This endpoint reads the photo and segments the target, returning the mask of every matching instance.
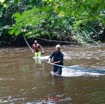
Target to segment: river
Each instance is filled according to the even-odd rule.
[[[73,67],[73,69],[68,68],[64,68],[62,75],[62,77],[56,77],[52,76],[50,72],[51,72],[52,66],[46,63],[38,63],[33,59],[33,55],[30,50],[26,47],[10,48],[0,48],[0,104],[105,104],[105,73],[91,72],[93,71],[86,72],[79,70],[75,70],[75,67],[80,68],[86,69],[105,70],[105,44],[98,44],[100,45],[79,46],[74,46],[70,45],[66,46],[62,46],[62,52],[63,50],[65,56],[64,59],[64,65],[67,66]],[[54,49],[54,47],[44,47],[45,52],[44,56],[48,56]]]

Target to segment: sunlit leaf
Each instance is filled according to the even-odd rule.
[[[58,15],[59,17],[63,17],[64,16],[64,12],[62,11],[60,11]]]
[[[19,28],[18,30],[15,30],[15,35],[17,36],[22,32]]]
[[[1,3],[4,3],[6,1],[4,0],[0,0]]]
[[[5,2],[3,5],[4,8],[7,8],[7,4]]]
[[[15,12],[14,17],[20,18],[21,16],[21,14],[20,13],[16,13]]]
[[[14,29],[10,29],[9,32],[10,35],[13,35],[15,31]]]

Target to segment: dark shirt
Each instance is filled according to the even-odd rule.
[[[63,56],[64,56],[62,52],[61,51],[57,52],[58,51],[53,51],[49,58],[53,59],[53,62],[59,61],[61,62],[57,64],[62,65],[63,65]]]

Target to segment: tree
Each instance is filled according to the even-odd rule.
[[[99,35],[100,31],[102,32],[105,26],[105,19],[104,8],[105,2],[102,0],[60,0],[28,0],[27,2],[28,8],[26,9],[21,10],[21,12],[19,11],[13,15],[13,17],[15,21],[13,25],[9,28],[9,34],[22,35],[20,34],[26,33],[24,34],[28,37],[38,37],[38,36],[50,38],[69,39],[73,38],[83,43],[86,42],[93,42]],[[97,32],[97,30],[94,25],[94,28],[93,25],[94,23],[101,24],[100,28]],[[20,0],[19,1],[18,3],[21,4]]]

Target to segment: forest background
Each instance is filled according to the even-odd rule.
[[[71,44],[80,43],[78,44],[98,43],[105,42],[105,1],[103,0],[0,0],[0,46],[21,46],[25,45],[25,43],[23,39],[24,34],[27,38],[29,42],[31,42],[35,39],[42,39],[45,44],[44,39],[60,41],[65,41]]]

